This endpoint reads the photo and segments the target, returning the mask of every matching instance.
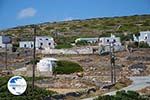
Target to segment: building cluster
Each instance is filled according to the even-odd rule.
[[[111,34],[111,36],[109,37],[103,37],[97,38],[99,37],[93,38],[79,38],[75,40],[75,44],[76,43],[80,41],[85,41],[89,43],[98,43],[100,47],[101,45],[106,46],[107,46],[111,44],[114,44],[116,46],[121,46],[121,42],[120,37],[116,37],[116,36]],[[132,41],[135,42],[144,42],[149,44],[150,47],[150,31],[141,31],[139,36],[137,36],[133,35],[134,40]]]
[[[113,43],[115,45],[121,46],[121,44],[120,37],[116,37],[116,36],[111,34],[111,36],[109,37],[103,37],[97,38],[99,37],[93,38],[79,38],[75,40],[75,44],[76,43],[80,41],[86,41],[88,43],[98,43],[99,46],[104,45],[102,46],[106,46],[109,45]]]
[[[53,38],[52,37],[44,36],[36,36],[35,41],[35,45],[36,49],[43,49],[50,48],[51,49],[55,48],[55,43]],[[7,36],[0,36],[0,48],[5,48],[7,45],[7,48],[11,48],[11,46],[12,48],[11,37]],[[19,48],[33,48],[34,46],[34,41],[19,41]]]
[[[52,37],[44,36],[36,36],[35,41],[35,45],[36,49],[43,49],[48,48],[53,49],[55,47],[55,43],[53,38]],[[33,48],[34,46],[34,41],[20,41],[19,43],[19,47],[22,48]]]
[[[100,37],[92,38],[78,38],[75,40],[75,44],[76,43],[80,41],[86,41],[88,43],[98,43],[100,47],[101,46],[107,46],[113,44],[115,46],[121,46],[121,44],[120,37],[116,37],[115,35],[111,35],[110,37],[102,37],[98,38]],[[35,41],[35,45],[36,49],[54,49],[55,47],[55,42],[53,38],[48,36],[36,36]],[[138,36],[133,35],[134,41],[135,42],[143,42],[141,41],[148,43],[150,47],[150,31],[142,31],[141,33],[140,31],[140,36],[136,37]],[[0,48],[5,48],[7,45],[7,48],[11,48],[12,47],[11,38],[8,36],[0,36]],[[19,44],[19,48],[33,48],[34,46],[34,41],[20,41]]]

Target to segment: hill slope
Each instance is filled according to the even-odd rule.
[[[136,33],[139,31],[143,31],[150,30],[150,15],[136,15],[132,16],[115,17],[109,18],[96,18],[81,20],[66,21],[58,22],[54,22],[52,23],[48,22],[35,25],[37,26],[37,35],[49,35],[54,37],[57,43],[68,43],[73,42],[75,38],[80,37],[85,37],[106,36],[110,34],[111,33],[125,33],[129,34],[132,33]],[[7,34],[12,36],[19,41],[20,40],[31,40],[32,34],[31,36],[32,30],[32,25],[25,25],[27,26],[22,26],[9,29],[1,31],[1,34]]]

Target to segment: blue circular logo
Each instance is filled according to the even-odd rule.
[[[9,91],[14,95],[20,95],[24,93],[27,87],[27,84],[24,78],[20,76],[14,76],[10,78],[7,85]]]

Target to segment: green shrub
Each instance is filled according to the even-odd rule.
[[[58,45],[54,48],[58,49],[62,49],[65,48],[63,49],[68,48],[72,48],[72,45],[70,44],[60,44]]]
[[[149,44],[145,42],[140,42],[139,45],[140,48],[150,48]]]
[[[79,72],[83,71],[82,67],[78,64],[74,62],[68,61],[58,61],[57,63],[57,67],[56,67],[53,69],[55,74],[70,74],[75,72]]]
[[[93,100],[149,100],[149,97],[147,96],[143,96],[139,95],[139,93],[132,91],[127,91],[127,92],[124,90],[116,92],[116,95],[111,95],[113,96],[108,95],[100,96],[97,98]]]
[[[30,64],[34,64],[35,63],[36,65],[38,61],[39,63],[39,59],[35,59],[35,61],[33,58],[32,60],[27,63]]]
[[[13,95],[8,91],[7,87],[7,83],[9,79],[11,76],[6,76],[8,77],[0,77],[0,100],[42,100],[47,96],[49,96],[55,93],[56,93],[56,92],[45,90],[44,88],[40,88],[36,86],[35,87],[35,88],[34,90],[32,95],[32,85],[30,84],[28,84],[27,89],[22,95],[18,96]],[[27,82],[29,81],[27,77]],[[30,81],[29,83],[31,83]]]
[[[78,41],[76,44],[76,45],[80,45],[81,46],[82,45],[83,46],[88,44],[88,42],[84,40],[80,40],[82,41]]]

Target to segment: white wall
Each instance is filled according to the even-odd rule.
[[[41,61],[37,63],[37,70],[41,72],[48,72],[46,71],[52,72],[53,71],[53,67],[57,67],[52,64],[54,63],[58,60],[57,59],[53,60],[52,58],[52,61],[50,57],[50,59],[48,58],[44,58],[40,60]]]
[[[140,32],[139,41],[139,42],[143,41],[148,43],[150,46],[150,31],[142,31],[144,32]]]
[[[41,48],[39,47],[46,48],[54,48],[54,42],[53,38],[45,36],[37,36],[36,39],[36,48]]]
[[[45,36],[37,36],[36,39],[36,45],[35,43],[36,48],[40,48],[40,47],[44,49],[50,48],[54,48],[55,46],[54,47],[54,42],[53,38]],[[23,41],[19,42],[19,47],[21,48],[33,48],[34,44],[34,42],[32,41]],[[26,44],[26,47],[25,46]]]
[[[104,45],[104,46],[110,45],[110,43],[114,42],[114,45],[121,46],[120,38],[118,37],[111,38],[111,37],[102,37],[102,38],[100,38],[99,45]],[[115,41],[115,42],[114,42]]]
[[[19,47],[22,48],[33,48],[34,44],[33,41],[22,41],[20,42],[19,43]]]

